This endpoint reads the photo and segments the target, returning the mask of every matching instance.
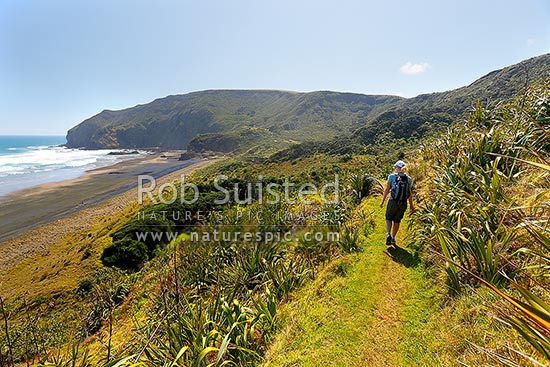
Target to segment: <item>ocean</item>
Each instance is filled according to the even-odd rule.
[[[136,155],[109,155],[110,152],[116,152],[120,150],[89,150],[69,149],[62,146],[66,141],[64,136],[0,136],[0,197],[14,191],[44,183],[66,180],[79,177],[88,170],[111,165],[123,160],[136,157]]]

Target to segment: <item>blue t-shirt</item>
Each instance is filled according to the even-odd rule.
[[[398,174],[397,173],[393,173],[388,176],[387,183],[389,184],[392,191],[394,190],[396,183]],[[412,180],[407,174],[407,177],[409,188],[412,188]],[[392,200],[391,194],[390,196],[390,200]]]

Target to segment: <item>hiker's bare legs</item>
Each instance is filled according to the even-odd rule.
[[[395,240],[395,238],[400,226],[400,223],[394,222],[392,222],[391,231],[391,235]]]
[[[388,220],[386,220],[386,233],[389,234],[391,233],[392,229],[392,221]]]

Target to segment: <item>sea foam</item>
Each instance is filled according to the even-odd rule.
[[[24,188],[47,182],[59,181],[77,177],[89,170],[112,165],[120,161],[135,158],[137,154],[114,155],[110,154],[121,150],[90,150],[70,149],[60,145],[44,145],[32,144],[39,140],[35,138],[27,139],[20,137],[9,138],[0,136],[0,196]]]

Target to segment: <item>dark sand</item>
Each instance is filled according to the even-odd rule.
[[[0,200],[0,237],[9,239],[0,241],[0,293],[2,293],[2,284],[12,282],[11,270],[31,273],[35,267],[33,259],[37,259],[51,250],[55,252],[64,247],[68,241],[76,246],[79,240],[75,239],[75,235],[85,233],[94,228],[108,226],[117,221],[119,217],[139,208],[137,200],[137,175],[146,174],[157,177],[157,186],[179,180],[182,174],[186,175],[219,159],[214,157],[193,161],[177,161],[176,157],[166,158],[156,155],[123,162],[116,165],[92,171],[77,179],[47,184],[20,191]]]
[[[76,179],[44,184],[21,190],[0,198],[0,249],[4,242],[41,225],[65,217],[78,211],[90,207],[115,196],[137,187],[137,176],[144,174],[158,178],[191,165],[198,162],[197,160],[179,161],[174,157],[161,157],[161,153],[121,162],[115,165],[90,171]]]

